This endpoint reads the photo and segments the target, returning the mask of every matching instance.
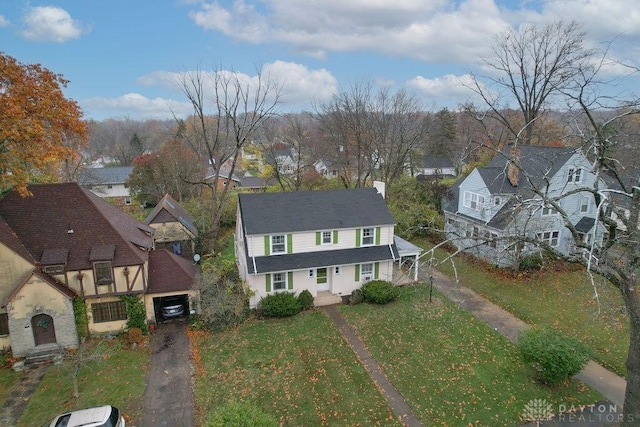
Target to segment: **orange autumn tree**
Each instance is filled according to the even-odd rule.
[[[22,196],[28,195],[27,183],[35,181],[48,182],[59,180],[61,169],[64,163],[79,156],[78,150],[86,141],[86,125],[82,118],[82,112],[76,102],[65,97],[61,89],[67,85],[67,80],[38,64],[23,64],[0,51],[0,193],[16,188]]]

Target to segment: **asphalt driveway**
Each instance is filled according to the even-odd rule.
[[[194,423],[194,414],[192,376],[189,341],[186,332],[185,320],[177,319],[163,324],[159,324],[150,338],[151,355],[149,364],[144,401],[145,409],[142,421],[135,424],[142,427],[166,426],[185,427],[192,427]]]

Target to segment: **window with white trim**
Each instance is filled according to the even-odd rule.
[[[552,216],[557,214],[558,212],[554,208],[546,206],[545,205],[542,209],[542,211],[541,215],[544,216]]]
[[[538,239],[545,242],[551,246],[557,246],[559,241],[559,231],[555,230],[551,231],[547,231],[540,233],[537,234]]]
[[[590,198],[586,196],[583,196],[581,199],[580,211],[581,213],[585,213],[589,212],[590,202]]]
[[[286,236],[284,235],[272,235],[271,237],[270,235],[271,241],[271,252],[272,254],[279,253],[285,253],[286,251]]]
[[[475,193],[468,191],[464,192],[463,204],[464,206],[473,210],[479,211],[483,207],[485,203],[485,198],[482,194]]]
[[[373,280],[373,264],[371,263],[367,263],[365,264],[361,264],[360,273],[360,280],[363,281],[368,281]]]
[[[333,232],[331,231],[322,231],[321,238],[321,244],[325,245],[334,243],[333,242],[333,238],[332,240]]]
[[[374,239],[375,229],[373,228],[363,228],[362,230],[361,241],[361,245],[364,246],[369,245],[373,245],[374,243]]]
[[[272,289],[275,291],[281,290],[285,290],[287,289],[286,280],[286,274],[281,272],[282,273],[273,273],[272,276]]]
[[[581,168],[569,168],[568,173],[568,177],[567,182],[581,183]]]

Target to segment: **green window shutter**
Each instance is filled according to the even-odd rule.
[[[287,234],[287,253],[289,253],[289,254],[293,252],[292,243],[292,234]]]
[[[360,279],[360,266],[361,265],[357,264],[355,266],[355,281],[359,281]]]
[[[321,232],[317,231],[319,232],[316,232],[316,245],[321,245]]]
[[[288,275],[288,281],[287,279],[288,290],[292,290],[293,288],[293,272],[291,271],[287,273]]]
[[[376,227],[375,232],[375,243],[376,245],[380,245],[381,233],[381,229],[380,227]]]
[[[338,230],[334,230],[333,233],[333,244],[337,244],[338,242]]]
[[[266,274],[265,276],[266,290],[267,294],[269,292],[271,292],[271,274]]]
[[[356,229],[356,247],[360,247],[361,243],[361,229]]]
[[[379,277],[379,262],[376,262],[374,265],[374,279],[376,279],[376,281]]]
[[[265,253],[265,257],[266,256],[270,255],[270,237],[268,236],[264,236]]]

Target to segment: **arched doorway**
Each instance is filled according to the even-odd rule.
[[[37,346],[52,343],[56,343],[56,339],[54,323],[52,317],[46,314],[39,314],[32,317],[31,321],[31,325],[34,336],[35,345]]]

